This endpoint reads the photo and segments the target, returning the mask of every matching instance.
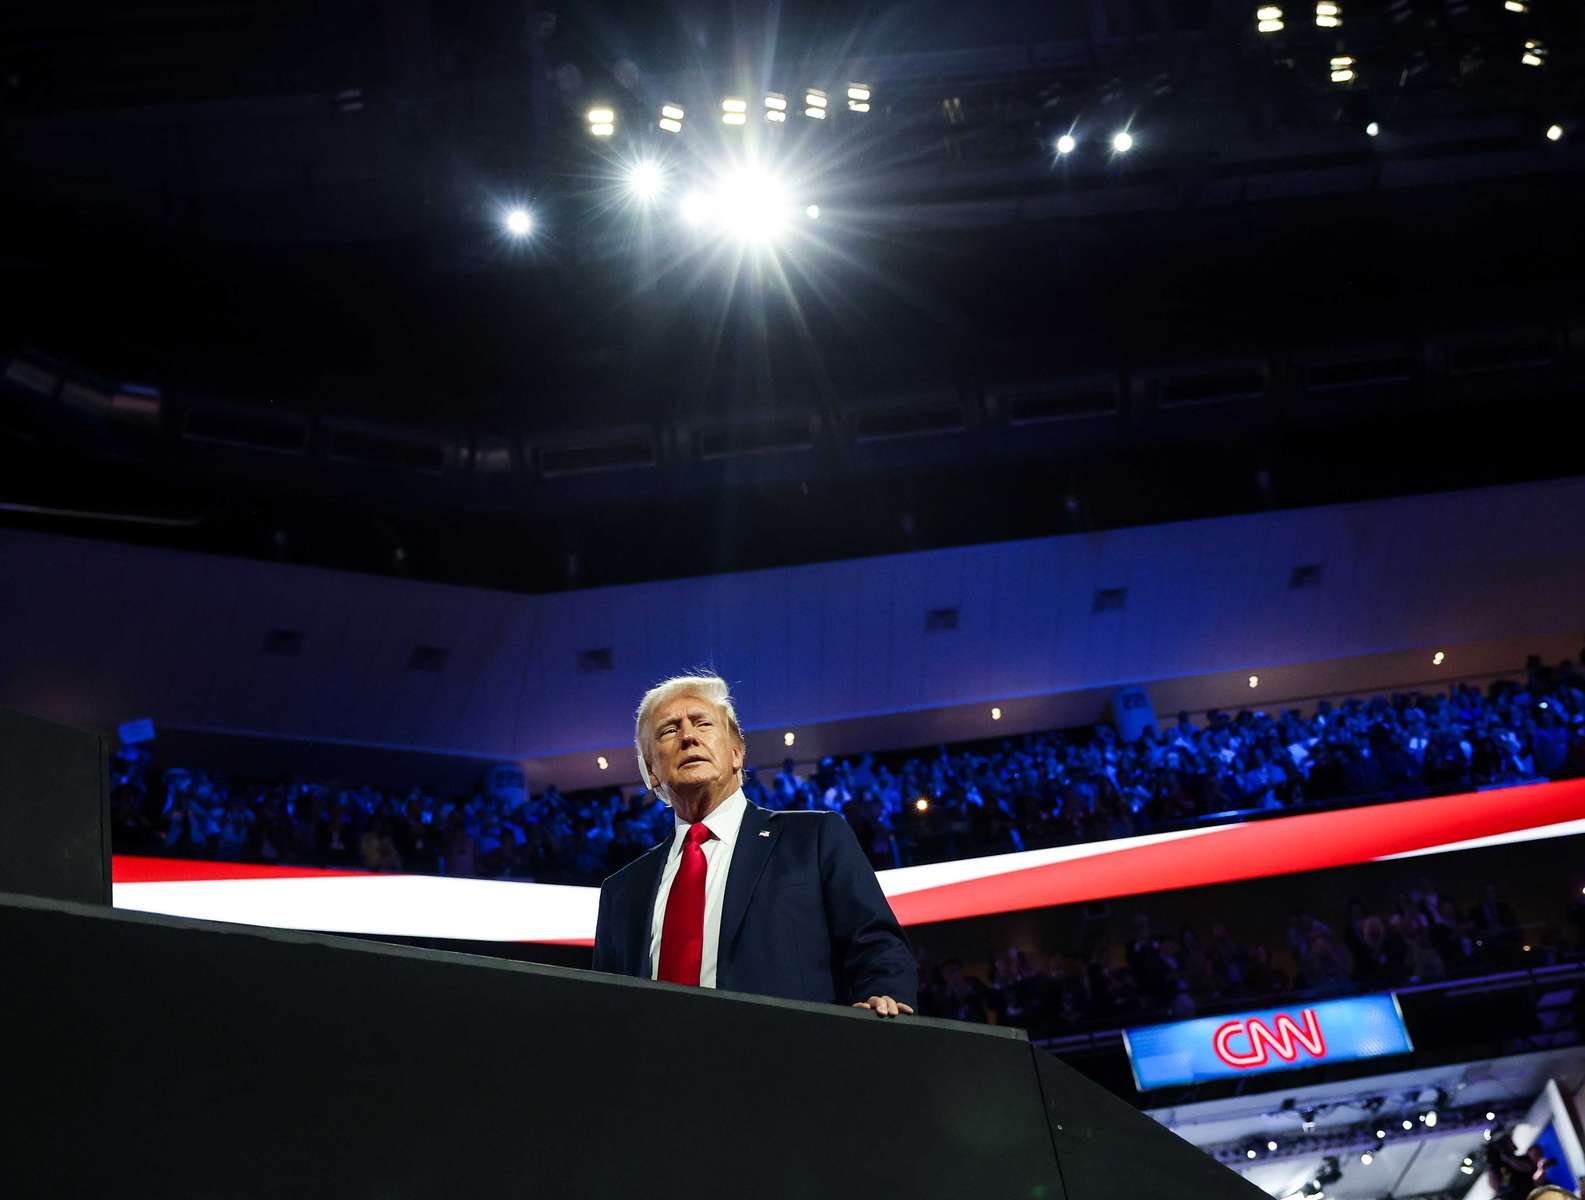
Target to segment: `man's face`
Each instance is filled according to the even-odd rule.
[[[738,773],[744,762],[744,751],[717,705],[700,697],[682,695],[658,707],[652,716],[646,761],[655,783],[669,787],[675,793],[701,793],[728,795],[738,787]]]

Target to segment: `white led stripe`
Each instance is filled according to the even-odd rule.
[[[164,915],[315,931],[496,941],[558,941],[593,938],[598,908],[598,888],[412,875],[370,875],[273,879],[124,883],[113,886],[114,907]]]

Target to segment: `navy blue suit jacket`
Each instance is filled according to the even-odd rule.
[[[836,812],[770,811],[748,802],[733,851],[723,904],[717,960],[717,988],[807,1001],[849,1004],[886,994],[917,1009],[917,965],[911,949],[849,824]],[[593,964],[594,970],[650,978],[650,945],[654,907],[672,838],[666,840],[604,881],[601,888]]]

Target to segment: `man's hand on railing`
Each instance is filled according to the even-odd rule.
[[[853,1007],[866,1008],[872,1009],[880,1017],[895,1017],[901,1013],[910,1015],[914,1013],[914,1009],[906,1004],[900,1002],[889,996],[870,996],[867,1001],[854,1002]]]

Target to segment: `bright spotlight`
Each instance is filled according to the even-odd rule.
[[[788,731],[784,733],[784,746],[791,747],[795,744],[796,736],[793,731]]]
[[[1059,137],[1055,143],[1055,147],[1058,154],[1066,155],[1073,152],[1076,148],[1077,143],[1075,138],[1070,134],[1064,134]]]
[[[657,126],[663,131],[674,134],[680,134],[685,113],[681,106],[670,103],[661,105],[661,116]]]
[[[805,107],[803,111],[805,117],[813,119],[822,120],[826,118],[829,101],[825,92],[819,89],[808,89],[804,98]]]
[[[759,243],[771,240],[785,226],[789,206],[784,187],[773,177],[758,169],[748,169],[728,177],[719,190],[716,200],[716,214],[725,230],[744,242]]]
[[[521,208],[514,208],[507,213],[505,220],[506,230],[515,237],[522,237],[527,235],[531,232],[533,225],[532,215],[526,210]]]
[[[679,211],[682,219],[688,226],[700,227],[709,216],[713,207],[709,197],[697,191],[691,191],[680,200]]]
[[[609,765],[608,759],[604,756],[597,756],[596,762],[598,769],[603,771],[608,769]]]
[[[770,93],[765,96],[764,103],[766,120],[773,123],[784,123],[787,118],[788,103],[786,96],[776,93]]]
[[[1524,65],[1534,67],[1543,67],[1548,57],[1548,49],[1543,42],[1536,40],[1527,40],[1524,44],[1524,50],[1521,60]]]
[[[805,214],[808,219],[814,220],[818,220],[820,216],[821,210],[819,204],[811,204],[805,207]]]
[[[1373,120],[1366,125],[1365,129],[1366,135],[1373,138],[1379,135],[1380,131],[1379,123]]]
[[[1548,140],[1555,142],[1561,140],[1564,134],[1564,130],[1562,126],[1557,124],[1552,124],[1546,131],[1546,136]]]
[[[1002,710],[998,707],[993,706],[991,710],[991,717],[993,721],[999,721],[1002,717]]]
[[[870,111],[871,90],[867,85],[851,84],[847,87],[848,107],[852,112],[866,113]]]
[[[1248,686],[1252,689],[1259,687],[1259,676],[1255,674],[1251,674],[1248,678]]]
[[[1267,5],[1257,9],[1257,31],[1263,34],[1268,34],[1278,32],[1284,28],[1283,11],[1279,6]]]
[[[1116,153],[1126,153],[1132,149],[1134,142],[1132,134],[1125,130],[1114,135],[1111,145]]]
[[[589,110],[587,114],[587,120],[591,135],[599,137],[609,137],[614,134],[615,122],[615,114],[613,109],[606,107],[596,107]]]
[[[1506,11],[1518,14],[1523,14],[1529,11],[1529,0],[1505,0],[1504,7]]]
[[[650,162],[640,162],[631,167],[628,173],[628,188],[630,193],[638,199],[646,201],[656,198],[663,190],[664,178],[658,166]]]
[[[1360,1158],[1361,1164],[1367,1166],[1372,1164],[1374,1160],[1373,1154],[1368,1150],[1361,1153]]]
[[[929,799],[923,796],[916,798],[915,805],[916,811],[922,813],[928,811],[929,805]]]
[[[1351,82],[1355,77],[1355,69],[1356,61],[1353,56],[1341,55],[1330,58],[1330,77],[1332,82],[1341,84]]]
[[[1341,26],[1342,22],[1341,5],[1333,0],[1317,0],[1315,7],[1315,22],[1318,27],[1325,28],[1336,28]]]

